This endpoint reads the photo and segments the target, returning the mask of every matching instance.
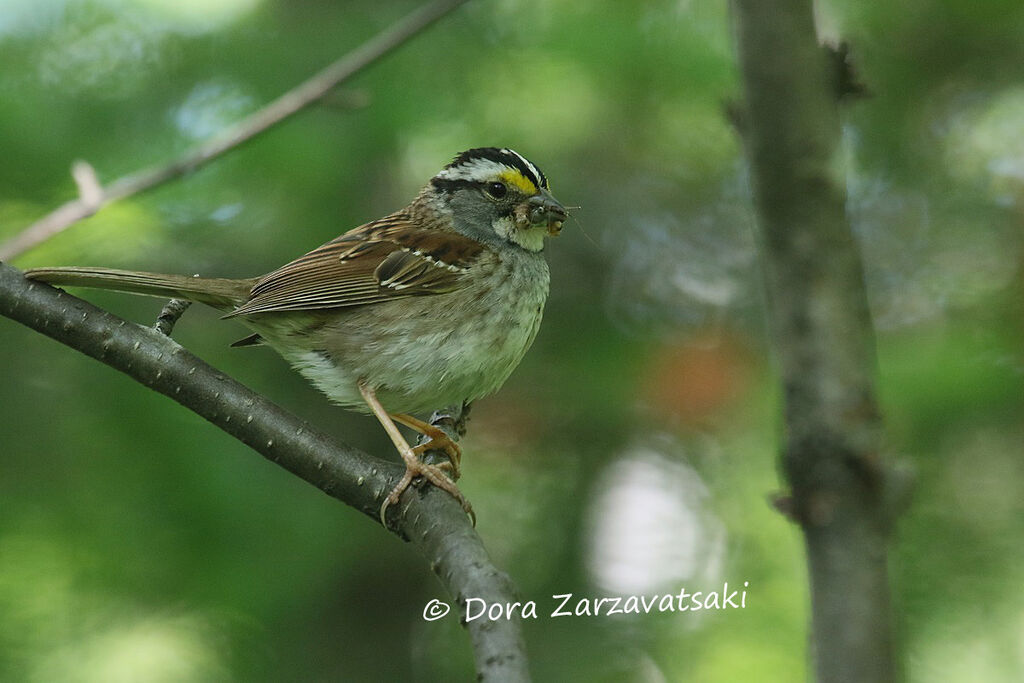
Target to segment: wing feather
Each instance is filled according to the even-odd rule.
[[[339,308],[377,303],[402,297],[436,294],[453,291],[464,285],[463,275],[484,249],[478,242],[449,231],[416,227],[406,212],[397,212],[379,220],[354,229],[258,279],[251,291],[249,299],[226,317],[274,312]]]

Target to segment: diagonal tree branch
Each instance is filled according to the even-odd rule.
[[[811,0],[733,0],[740,66],[746,96],[745,135],[762,241],[771,327],[782,376],[785,417],[783,468],[793,495],[785,506],[801,526],[806,543],[811,586],[813,645],[817,681],[836,682],[890,681],[895,678],[887,565],[888,540],[895,511],[891,495],[898,481],[880,455],[882,426],[874,388],[875,364],[873,334],[860,258],[845,212],[846,194],[840,147],[838,99],[829,56],[816,40]]]
[[[0,262],[0,313],[110,366],[174,400],[246,444],[270,460],[376,521],[382,501],[402,474],[402,468],[395,463],[377,459],[347,445],[342,445],[199,359],[159,331],[131,323],[46,284],[25,280],[21,271]],[[427,486],[425,491],[408,490],[400,500],[397,532],[415,544],[458,604],[464,618],[467,597],[480,597],[490,602],[515,602],[517,592],[506,575],[495,567],[459,504],[448,494]],[[479,681],[525,681],[529,679],[525,650],[518,620],[479,620],[466,624],[474,651]]]
[[[75,223],[94,214],[110,203],[145,191],[192,172],[320,100],[333,89],[405,43],[468,0],[435,0],[422,6],[301,84],[241,121],[227,128],[210,140],[179,159],[168,164],[144,169],[115,180],[104,188],[99,183],[91,166],[84,162],[76,162],[71,169],[80,193],[79,198],[65,203],[0,246],[0,261],[9,260],[67,229]]]

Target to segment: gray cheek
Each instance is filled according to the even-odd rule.
[[[456,230],[462,234],[476,239],[485,243],[494,243],[497,239],[495,222],[499,219],[496,206],[482,197],[470,195],[476,190],[460,190],[451,197],[450,204]]]

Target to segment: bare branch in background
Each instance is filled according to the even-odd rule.
[[[289,471],[376,521],[383,500],[404,472],[399,464],[375,458],[338,442],[200,360],[160,331],[131,323],[48,285],[26,280],[21,271],[0,262],[0,313],[110,366],[178,402]],[[412,489],[404,494],[391,521],[399,533],[417,546],[465,616],[466,597],[478,597],[501,605],[519,599],[508,577],[494,566],[460,505],[446,493],[427,486],[424,492]],[[519,619],[492,621],[481,619],[466,624],[473,647],[479,681],[527,681],[529,677]]]
[[[185,156],[171,163],[142,170],[117,179],[104,188],[99,183],[91,166],[84,162],[76,162],[71,171],[79,189],[79,198],[65,203],[0,246],[0,261],[8,260],[34,247],[65,230],[78,221],[91,216],[110,203],[145,191],[192,172],[320,100],[336,87],[405,43],[468,0],[436,0],[419,8],[332,64],[311,78],[236,124],[229,127]]]
[[[783,466],[791,491],[784,508],[803,528],[811,583],[813,655],[818,682],[886,682],[895,679],[887,558],[890,529],[895,514],[891,493],[893,475],[881,452],[881,421],[874,388],[875,363],[873,334],[859,252],[847,220],[844,170],[841,164],[838,100],[831,57],[816,39],[811,0],[734,0],[738,48],[746,98],[743,127],[761,233],[771,326],[782,377],[785,412]]]

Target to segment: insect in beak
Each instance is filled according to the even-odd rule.
[[[541,189],[539,193],[531,197],[525,202],[516,208],[515,217],[517,227],[524,229],[537,226],[546,226],[548,235],[557,236],[560,232],[567,215],[566,209],[546,189]]]

